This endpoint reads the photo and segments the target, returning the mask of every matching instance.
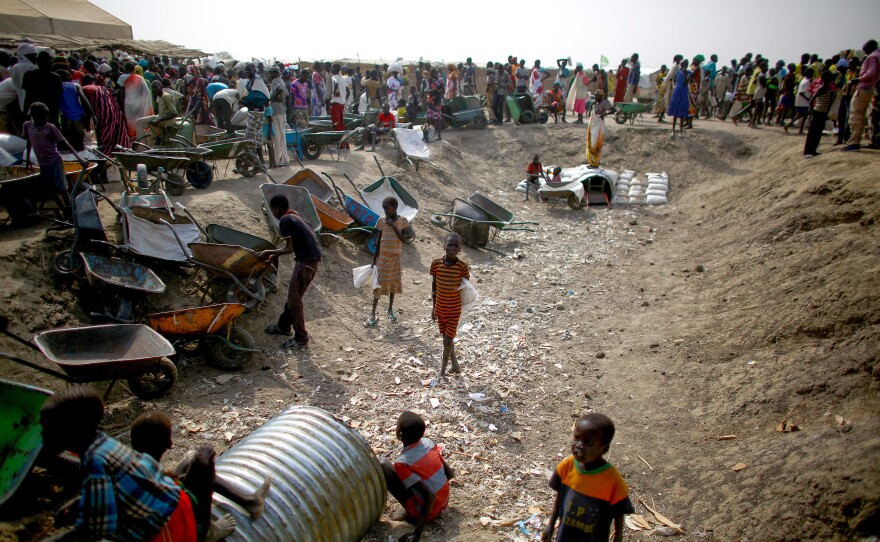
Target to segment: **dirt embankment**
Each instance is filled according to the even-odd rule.
[[[801,157],[802,140],[773,130],[752,130],[706,121],[680,140],[653,126],[610,127],[604,154],[609,168],[668,172],[672,188],[670,206],[573,212],[560,203],[525,203],[513,189],[531,153],[540,152],[545,164],[577,165],[583,158],[583,127],[558,125],[449,130],[431,150],[442,170],[391,166],[391,148],[380,150],[387,171],[408,187],[423,208],[416,223],[419,239],[404,252],[404,293],[397,302],[402,322],[393,326],[383,317],[377,330],[364,330],[370,299],[351,287],[350,268],[370,261],[365,251],[345,241],[329,248],[305,305],[314,342],[308,352],[286,352],[260,330],[275,319],[284,301],[278,295],[242,320],[266,353],[229,380],[190,351],[181,355],[178,387],[167,397],[148,404],[115,392],[107,421],[120,434],[138,411],[157,407],[172,413],[178,430],[169,465],[202,442],[226,449],[289,403],[318,405],[350,420],[378,451],[394,453],[393,421],[402,408],[424,411],[432,438],[444,444],[460,476],[448,514],[422,538],[431,541],[516,540],[517,529],[479,521],[546,515],[553,501],[546,476],[567,451],[573,418],[590,408],[611,415],[619,428],[608,458],[622,471],[633,495],[683,525],[686,540],[844,540],[880,532],[880,403],[877,398],[880,375],[880,241],[876,153],[827,153],[807,162]],[[439,370],[439,343],[428,315],[430,261],[441,254],[442,231],[428,224],[429,211],[448,208],[450,200],[477,190],[489,195],[524,219],[541,222],[534,232],[503,232],[494,246],[512,258],[466,248],[483,299],[459,343],[465,374],[430,387]],[[67,241],[34,237],[20,251],[9,248],[17,239],[3,241],[5,261],[0,272],[0,296],[16,330],[30,332],[88,321],[79,289],[55,288],[45,261]],[[188,190],[183,199],[199,218],[265,235],[259,212],[258,181],[230,176],[205,191]],[[345,171],[362,185],[379,175],[369,154],[354,152],[346,162],[319,161],[306,164],[339,180]],[[161,270],[171,293],[149,301],[150,311],[192,305],[199,299],[180,294],[181,278],[172,270]],[[58,382],[3,363],[4,374],[58,390]],[[407,529],[385,516],[366,540],[382,541]],[[7,513],[7,531],[34,534],[45,521],[17,528]],[[792,433],[774,430],[784,420],[800,428]],[[627,540],[651,540],[655,537],[627,530]],[[486,395],[487,402],[468,400],[473,392]]]

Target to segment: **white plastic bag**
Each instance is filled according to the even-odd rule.
[[[352,270],[353,276],[353,282],[356,289],[359,289],[367,284],[372,275],[373,267],[372,265],[366,265],[364,266],[357,267]]]
[[[469,311],[479,303],[479,296],[478,292],[471,282],[466,279],[462,279],[459,289],[461,297],[462,304],[458,327],[460,329],[464,322]]]

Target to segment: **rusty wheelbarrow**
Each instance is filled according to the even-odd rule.
[[[197,340],[208,349],[208,361],[223,370],[241,370],[256,351],[253,337],[245,330],[235,326],[235,320],[246,311],[245,305],[240,303],[225,303],[150,314],[146,316],[151,328],[170,340],[185,342]]]

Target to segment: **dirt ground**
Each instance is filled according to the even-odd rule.
[[[590,410],[609,414],[618,428],[607,458],[623,473],[638,513],[654,521],[645,504],[681,526],[681,540],[850,540],[880,534],[880,234],[876,152],[834,153],[826,140],[817,159],[802,159],[803,140],[770,127],[756,130],[703,120],[682,139],[670,139],[668,128],[648,122],[633,127],[610,124],[602,161],[607,168],[670,174],[670,205],[572,211],[562,202],[526,202],[514,189],[531,154],[538,151],[544,163],[573,166],[583,162],[585,128],[573,124],[449,130],[430,149],[439,169],[396,166],[390,145],[377,153],[387,174],[401,181],[420,203],[416,241],[403,249],[404,291],[397,301],[400,323],[389,323],[382,301],[379,326],[365,330],[371,297],[351,285],[351,268],[371,262],[365,249],[344,240],[326,249],[321,268],[306,297],[307,324],[313,341],[307,351],[287,351],[261,330],[276,319],[284,300],[277,294],[241,320],[263,350],[242,373],[225,373],[204,363],[195,351],[178,356],[179,381],[169,396],[147,403],[119,389],[111,396],[106,428],[125,440],[127,424],[144,409],[170,412],[177,426],[169,466],[204,442],[224,451],[289,404],[316,405],[344,418],[380,453],[394,455],[393,425],[400,410],[417,410],[429,421],[428,436],[441,444],[458,475],[447,514],[427,530],[423,541],[508,541],[529,539],[512,522],[547,515],[554,499],[546,483],[556,463],[567,455],[573,419]],[[443,230],[428,223],[431,211],[447,211],[453,197],[466,197],[476,189],[499,201],[523,220],[540,222],[533,232],[502,232],[490,246],[504,255],[466,247],[461,256],[470,264],[482,302],[469,316],[457,346],[464,372],[438,384],[440,341],[430,317],[430,261],[442,255]],[[52,255],[70,242],[67,236],[34,229],[0,232],[0,299],[14,331],[26,336],[50,328],[90,322],[82,303],[94,298],[78,288],[55,284],[48,270]],[[201,221],[224,224],[266,237],[258,187],[266,177],[240,178],[231,169],[205,191],[189,190],[180,198]],[[50,481],[29,481],[2,514],[1,540],[34,540],[52,529],[45,511],[62,491]],[[370,153],[354,152],[338,163],[325,156],[306,165],[340,180],[345,171],[361,186],[381,176]],[[179,272],[161,268],[169,292],[148,302],[149,311],[194,305],[199,299],[182,291]],[[389,516],[399,506],[391,503],[365,541],[381,542],[408,530]],[[3,361],[4,377],[58,390],[63,383]],[[625,540],[650,540],[660,532],[627,530]],[[292,263],[285,260],[279,274],[285,287]],[[12,341],[1,339],[3,349],[23,353]],[[800,430],[780,432],[786,421]],[[271,171],[280,181],[286,170]]]

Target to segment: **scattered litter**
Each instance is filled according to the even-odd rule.
[[[740,462],[735,464],[735,465],[731,467],[731,471],[738,472],[748,467],[745,463]]]
[[[493,432],[497,432],[498,428],[493,424],[490,423],[488,426],[489,431]]]
[[[214,377],[214,378],[218,385],[224,385],[237,376],[238,375],[230,374],[224,374]]]
[[[718,438],[716,439],[720,441],[732,440],[736,439],[738,435],[724,435],[716,437]]]
[[[430,398],[430,403],[432,407],[432,408],[436,408],[440,406],[440,403],[439,399],[435,398]]]
[[[649,469],[653,470],[653,468],[641,455],[637,455],[637,457],[649,467]]]
[[[789,420],[785,419],[774,428],[776,432],[786,433],[798,431],[800,430],[800,427],[791,423]]]

